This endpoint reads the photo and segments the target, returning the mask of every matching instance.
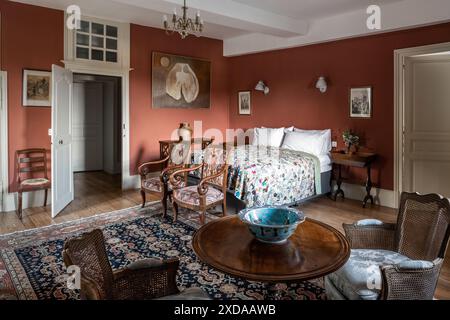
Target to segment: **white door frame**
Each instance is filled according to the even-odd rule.
[[[1,174],[0,183],[0,211],[6,211],[10,208],[7,208],[7,204],[10,197],[8,197],[9,173],[8,175],[9,169],[8,165],[9,161],[8,156],[9,155],[8,148],[8,120],[7,87],[7,71],[0,71],[1,90],[0,113],[0,176]]]
[[[394,199],[396,206],[398,206],[403,186],[403,139],[405,120],[405,101],[404,97],[405,83],[404,74],[405,62],[407,58],[420,55],[431,54],[450,51],[450,42],[443,43],[424,46],[401,49],[394,51]]]
[[[113,69],[109,70],[105,68],[94,68],[89,66],[81,65],[77,63],[75,64],[65,61],[64,62],[67,69],[68,69],[75,73],[104,76],[111,76],[121,78],[121,98],[122,120],[122,190],[133,189],[136,187],[135,177],[130,174],[130,150],[129,127],[129,69],[124,70],[122,69]]]

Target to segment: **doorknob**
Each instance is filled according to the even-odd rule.
[[[59,140],[59,144],[62,145],[63,144],[63,140]]]

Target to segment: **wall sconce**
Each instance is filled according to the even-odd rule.
[[[325,93],[327,90],[327,83],[324,76],[320,76],[316,84],[316,88],[320,90],[321,93]]]
[[[269,87],[264,83],[264,81],[260,80],[262,81],[259,81],[255,88],[255,90],[259,91],[264,92],[265,95],[268,95],[270,91]]]

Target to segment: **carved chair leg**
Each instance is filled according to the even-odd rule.
[[[227,214],[227,207],[226,200],[224,200],[222,204],[222,217],[225,217]]]
[[[22,192],[18,192],[18,209],[17,211],[19,219],[22,220]]]
[[[173,221],[175,222],[177,221],[178,213],[178,204],[174,201],[172,201],[173,212],[174,216]]]
[[[164,194],[162,199],[163,213],[163,217],[164,219],[167,213],[167,201],[168,195],[166,194]]]
[[[146,207],[145,206],[146,200],[146,194],[144,190],[141,190],[140,193],[141,193],[142,201],[142,208]]]
[[[206,220],[206,209],[203,209],[200,214],[200,224],[203,225],[205,224]]]
[[[49,189],[45,189],[44,205],[45,208],[47,205],[48,190]]]

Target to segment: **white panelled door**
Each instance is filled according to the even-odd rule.
[[[52,217],[54,217],[64,209],[74,198],[74,188],[72,164],[72,107],[73,85],[73,72],[52,64],[52,143],[51,154],[52,198]]]
[[[403,191],[418,192],[425,194],[437,193],[450,198],[450,71],[450,55],[435,55],[407,58],[405,68],[405,100],[404,153]]]
[[[84,83],[74,83],[73,108],[73,117],[72,121],[73,133],[73,144],[72,148],[73,154],[73,172],[92,171],[96,171],[103,170],[103,84],[96,82],[86,82]]]

